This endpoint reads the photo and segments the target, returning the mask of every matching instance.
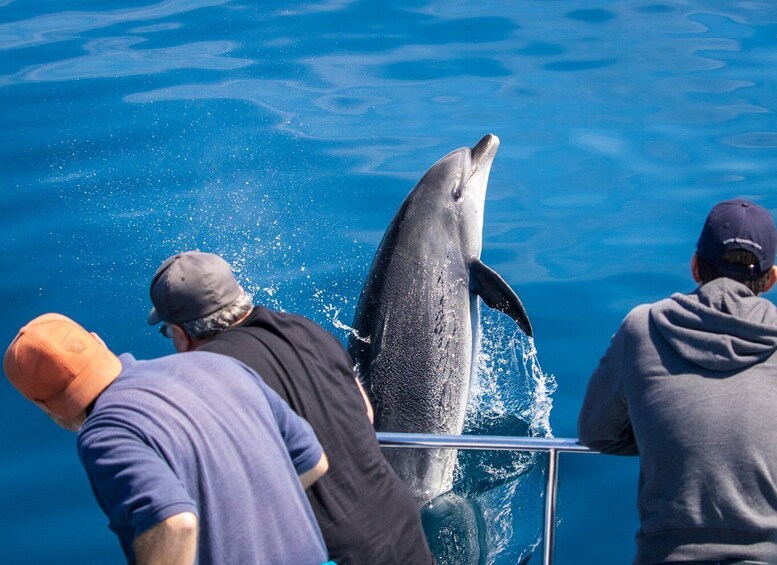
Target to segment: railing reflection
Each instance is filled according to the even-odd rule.
[[[552,565],[554,558],[558,465],[558,456],[560,452],[596,453],[580,444],[577,439],[561,438],[463,435],[445,435],[379,432],[377,436],[381,445],[385,447],[408,448],[449,448],[483,450],[498,450],[540,452],[548,452],[548,460],[543,535],[543,565]]]

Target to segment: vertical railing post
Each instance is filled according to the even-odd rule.
[[[548,461],[544,523],[543,548],[543,565],[552,565],[554,560],[555,531],[556,521],[557,479],[558,455],[558,451],[551,448],[548,452]]]

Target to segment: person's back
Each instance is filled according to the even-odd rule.
[[[777,557],[777,428],[777,311],[769,301],[756,297],[742,284],[723,278],[707,284],[691,295],[679,295],[632,311],[624,322],[597,373],[618,372],[620,392],[602,387],[594,374],[580,425],[580,442],[610,453],[640,454],[640,486],[638,500],[641,522],[636,563],[658,563],[665,559],[717,559],[721,554],[764,559]],[[621,426],[622,437],[601,434],[602,421],[617,414],[604,414],[590,405],[594,403],[621,397],[627,403],[629,421]],[[742,545],[749,546],[743,555]]]
[[[422,531],[418,509],[414,500],[383,457],[365,409],[364,400],[356,384],[351,358],[334,336],[310,320],[300,316],[254,307],[252,314],[237,326],[219,333],[198,350],[225,354],[239,359],[258,372],[263,378],[293,409],[310,423],[330,460],[329,471],[307,491],[332,559],[339,564],[421,564],[433,561]]]
[[[292,415],[258,377],[239,363],[216,355],[198,352],[141,362],[125,354],[120,357],[124,369],[118,379],[99,397],[78,435],[79,454],[89,475],[95,494],[129,558],[132,554],[132,542],[136,532],[178,510],[196,508],[200,516],[198,563],[274,563],[319,564],[327,560],[326,550],[287,449],[291,448],[295,466],[311,469],[321,455],[320,448],[295,442],[299,430],[284,419]],[[144,496],[126,497],[125,492],[142,492]],[[172,476],[163,468],[173,469]],[[123,470],[116,474],[119,463]]]
[[[729,559],[762,563],[777,563],[777,410],[777,308],[755,293],[767,290],[775,283],[774,254],[777,233],[768,211],[739,200],[722,203],[723,216],[716,216],[719,207],[713,209],[692,262],[693,278],[702,285],[693,293],[675,295],[656,303],[637,307],[626,317],[592,376],[580,414],[578,429],[581,443],[606,453],[641,456],[638,504],[641,519],[635,563],[654,564],[667,562],[719,563]],[[747,221],[736,221],[741,213]]]

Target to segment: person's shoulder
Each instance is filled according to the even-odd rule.
[[[183,366],[193,364],[197,364],[204,361],[223,362],[225,356],[216,354],[200,348],[196,350],[172,354],[146,360],[134,360],[134,363],[124,373],[130,374],[152,372],[157,372],[173,366]]]
[[[324,330],[321,326],[311,319],[300,314],[279,310],[257,305],[246,319],[238,324],[229,328],[220,334],[244,331],[249,332],[286,326],[303,326],[314,330],[319,329]]]
[[[199,350],[176,354],[176,357],[180,357],[180,363],[197,367],[223,367],[229,369],[241,369],[245,367],[244,363],[231,356],[212,351],[203,348],[197,349]]]
[[[644,319],[644,318],[648,317],[650,311],[656,303],[643,303],[645,304],[640,304],[632,308],[628,314],[627,314],[625,319],[631,321]]]
[[[339,342],[335,336],[327,329],[313,319],[301,314],[295,313],[275,311],[271,311],[272,315],[278,320],[282,320],[287,325],[295,325],[303,329],[312,335],[328,341],[334,341]]]
[[[632,308],[622,321],[619,328],[619,333],[624,336],[645,335],[649,333],[651,324],[655,321],[655,316],[674,308],[677,294],[669,296],[652,303],[642,303]]]
[[[622,331],[631,332],[635,331],[640,332],[648,325],[651,318],[651,311],[655,308],[672,299],[666,298],[657,302],[640,304],[632,308],[622,321],[621,326]]]
[[[308,317],[298,313],[276,310],[265,309],[267,315],[278,320],[282,320],[288,323],[294,323],[313,328],[317,328],[323,330],[323,327],[312,319]]]

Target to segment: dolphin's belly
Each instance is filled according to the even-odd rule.
[[[369,328],[370,342],[369,353],[359,360],[364,381],[375,408],[375,427],[379,431],[443,434],[460,434],[463,430],[472,366],[472,299],[464,266],[445,263],[431,267],[419,260],[409,261],[405,258],[401,269],[394,265],[392,278],[386,280],[372,303]],[[385,449],[384,454],[399,476],[412,492],[420,505],[451,489],[456,461],[456,451],[451,449]]]
[[[373,317],[372,354],[366,375],[367,385],[376,404],[376,427],[379,431],[458,434],[462,432],[472,365],[472,325],[468,282],[460,275],[440,267],[429,270],[418,267],[402,280],[394,279],[382,290],[389,295],[379,303],[392,306],[378,311],[378,315]]]

